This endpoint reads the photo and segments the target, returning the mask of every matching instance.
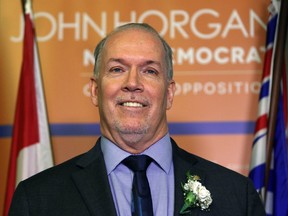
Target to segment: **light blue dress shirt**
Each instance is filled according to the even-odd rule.
[[[173,216],[174,210],[174,173],[172,155],[172,147],[169,134],[166,134],[165,136],[142,153],[149,156],[155,160],[153,161],[147,170],[147,177],[149,182],[152,198],[154,216]],[[101,147],[104,157],[109,181],[117,213],[118,216],[131,216],[132,183],[133,177],[133,172],[120,162],[131,154],[121,149],[116,145],[104,137],[101,137]]]

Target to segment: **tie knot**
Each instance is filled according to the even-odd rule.
[[[141,172],[146,171],[146,170],[150,164],[153,160],[152,158],[146,155],[132,155],[124,159],[122,163],[134,172]]]

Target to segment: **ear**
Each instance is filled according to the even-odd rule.
[[[176,85],[174,80],[170,80],[168,84],[167,93],[167,101],[166,110],[169,110],[172,106],[173,101],[176,88]]]
[[[96,106],[98,106],[98,88],[97,79],[95,77],[91,77],[90,80],[89,86],[90,90],[90,95],[92,103]]]

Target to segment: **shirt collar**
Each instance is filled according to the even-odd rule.
[[[152,145],[142,153],[141,154],[147,155],[154,159],[155,162],[168,174],[171,167],[172,159],[172,145],[171,143],[169,134],[167,133],[166,135],[159,140],[154,144]],[[117,166],[120,163],[127,157],[131,155],[132,154],[123,150],[106,138],[102,136],[101,139],[101,149],[103,153],[105,161],[108,176]]]

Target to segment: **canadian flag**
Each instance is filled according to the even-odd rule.
[[[13,194],[18,183],[23,180],[43,170],[53,166],[53,159],[46,111],[39,60],[34,27],[32,20],[32,12],[30,0],[26,0],[24,4],[24,15],[25,25],[24,36],[23,59],[19,84],[14,123],[9,168],[7,181],[6,194],[4,208],[4,216],[8,215],[8,211],[10,206]]]

